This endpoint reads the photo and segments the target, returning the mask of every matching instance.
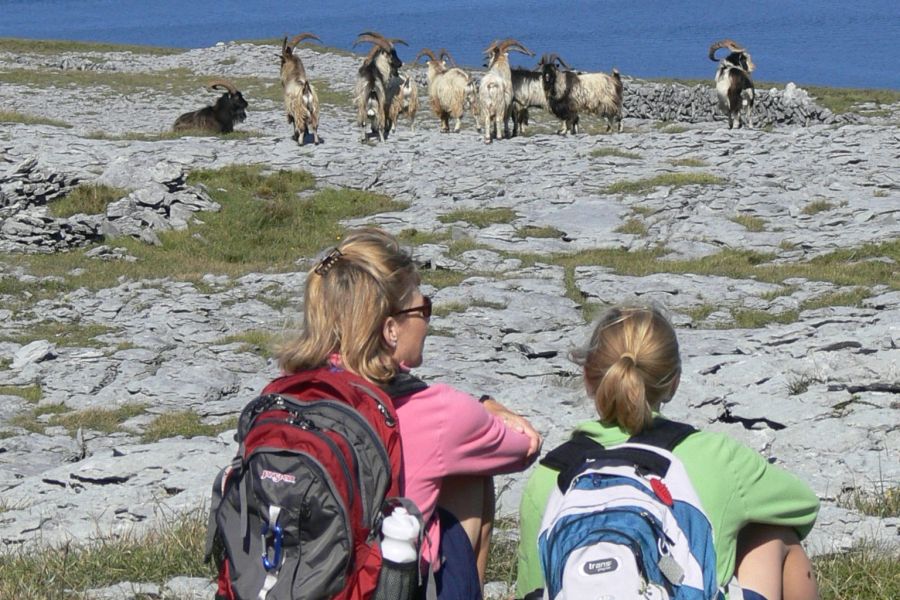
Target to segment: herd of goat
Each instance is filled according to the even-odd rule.
[[[535,54],[515,39],[496,40],[485,50],[487,71],[478,80],[457,66],[447,51],[423,48],[414,59],[413,65],[425,57],[427,69],[427,92],[432,111],[439,120],[441,132],[450,132],[450,119],[455,121],[453,131],[459,133],[463,114],[469,110],[486,144],[492,140],[521,134],[528,123],[530,109],[541,108],[559,120],[558,134],[578,133],[580,114],[596,115],[606,120],[608,129],[622,130],[623,83],[618,70],[613,69],[611,74],[575,71],[556,54],[544,54],[534,69],[514,68],[509,65],[509,51],[515,51],[530,56]],[[376,137],[382,142],[402,116],[407,116],[413,129],[418,105],[418,86],[412,74],[399,71],[403,64],[396,51],[396,44],[408,45],[403,40],[368,31],[360,34],[353,45],[372,44],[358,71],[354,99],[362,142]],[[715,80],[719,108],[728,117],[729,127],[752,126],[751,111],[756,97],[751,75],[754,65],[747,50],[730,39],[723,39],[710,45],[709,58],[718,64]],[[311,33],[301,33],[290,40],[283,38],[280,58],[280,74],[287,120],[293,129],[292,139],[303,145],[309,136],[318,145],[319,100],[302,62],[294,50],[301,41],[320,38]],[[213,105],[179,116],[174,125],[174,131],[196,129],[226,133],[233,131],[234,125],[245,120],[247,104],[240,91],[227,80],[218,79],[208,84],[211,90],[219,88],[226,90]],[[730,53],[717,60],[716,53],[723,47]]]

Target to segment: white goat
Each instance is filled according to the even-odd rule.
[[[303,146],[307,134],[312,133],[314,144],[318,144],[320,140],[317,132],[319,121],[319,102],[314,87],[307,77],[304,65],[298,56],[294,52],[295,45],[305,39],[315,39],[321,41],[318,37],[310,33],[300,33],[290,41],[285,37],[282,43],[280,77],[283,88],[285,109],[288,123],[292,125],[294,130],[292,139]]]
[[[617,131],[622,132],[622,108],[623,84],[618,70],[614,68],[611,75],[604,73],[576,73],[560,58],[555,54],[542,56],[541,65],[544,89],[550,110],[561,122],[558,134],[577,133],[581,113],[595,114],[607,119],[607,131],[611,130],[614,122],[617,124]],[[560,70],[559,66],[565,67],[565,71]]]
[[[516,40],[509,38],[502,41],[495,41],[484,51],[487,57],[488,72],[482,78],[479,88],[479,99],[481,116],[484,120],[484,143],[491,143],[493,137],[500,138],[502,125],[502,136],[509,137],[508,120],[512,98],[512,91],[511,72],[508,59],[508,50],[514,50],[533,57],[533,53]]]
[[[432,111],[438,118],[440,123],[440,132],[445,133],[450,131],[449,119],[455,119],[454,133],[458,133],[461,128],[461,121],[466,105],[466,90],[470,80],[469,75],[461,69],[454,66],[449,69],[443,60],[444,56],[452,62],[452,58],[444,49],[440,51],[440,58],[435,57],[434,53],[428,48],[423,48],[416,57],[416,62],[423,56],[428,57],[427,63],[427,75],[429,99]]]
[[[752,128],[752,110],[755,99],[755,89],[749,74],[756,68],[748,52],[729,38],[714,42],[710,47],[708,56],[710,60],[717,61],[715,57],[716,51],[723,47],[728,49],[730,53],[722,59],[718,61],[719,65],[715,77],[717,95],[719,109],[728,116],[729,130],[733,127],[736,118],[738,123],[738,128],[742,128],[745,114],[748,126]]]

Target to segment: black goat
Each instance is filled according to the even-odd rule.
[[[196,130],[203,130],[218,133],[228,133],[232,132],[236,123],[243,122],[246,118],[246,109],[248,105],[241,93],[233,84],[226,80],[215,80],[209,83],[208,87],[211,91],[220,88],[226,90],[216,101],[213,106],[207,106],[201,109],[183,114],[177,118],[173,126],[173,131]]]

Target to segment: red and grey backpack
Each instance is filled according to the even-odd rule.
[[[207,541],[207,559],[214,556],[219,566],[217,600],[370,600],[378,587],[382,561],[378,535],[387,500],[400,494],[401,452],[397,416],[389,394],[359,377],[341,369],[324,367],[274,379],[241,413],[235,438],[240,447],[231,464],[222,469],[213,486]]]

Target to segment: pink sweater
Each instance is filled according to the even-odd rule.
[[[445,384],[435,384],[422,391],[394,400],[400,422],[401,444],[403,450],[405,495],[420,508],[426,523],[426,539],[423,558],[439,569],[438,555],[440,532],[435,510],[444,477],[452,475],[492,475],[520,471],[527,466],[526,456],[530,442],[526,435],[507,429],[500,419],[489,414],[475,398]]]

